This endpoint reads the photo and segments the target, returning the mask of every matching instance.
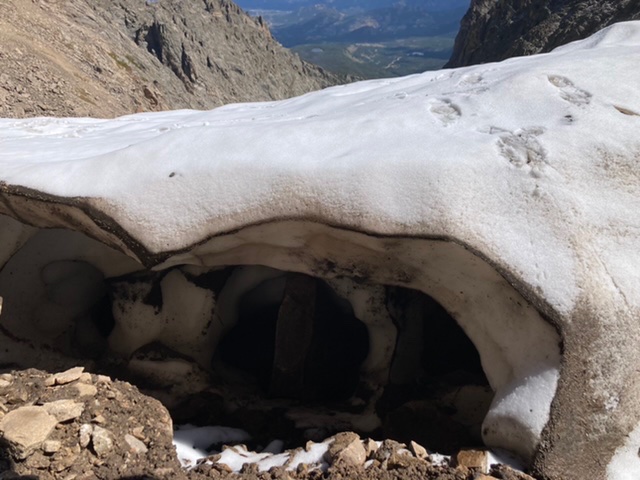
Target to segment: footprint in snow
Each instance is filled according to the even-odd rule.
[[[537,137],[544,133],[544,129],[539,127],[533,127],[531,128],[520,129],[513,132],[505,131],[501,133],[497,142],[501,155],[509,161],[515,167],[528,170],[533,177],[540,177],[547,164],[547,152],[537,139]]]
[[[471,73],[473,74],[469,74],[463,75],[458,83],[459,86],[475,85],[483,83],[483,79],[484,80],[482,75],[478,73]]]
[[[517,168],[528,172],[532,177],[537,178],[541,177],[549,166],[547,152],[537,138],[545,132],[545,128],[541,127],[531,127],[519,129],[512,131],[503,128],[492,126],[479,129],[480,132],[498,136],[496,143],[502,157],[509,161],[510,164]]]
[[[559,90],[560,97],[564,100],[577,106],[588,105],[592,99],[592,94],[575,86],[573,82],[566,77],[555,75],[548,76],[548,81]]]
[[[436,99],[432,100],[429,108],[432,114],[445,126],[451,125],[459,119],[461,115],[461,108],[447,99]]]

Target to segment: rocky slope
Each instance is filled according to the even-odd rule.
[[[201,2],[122,0],[95,2],[88,0],[0,0],[0,117],[14,117],[46,115],[111,117],[139,111],[188,108],[205,109],[231,102],[281,99],[321,88],[338,82],[337,78],[302,61],[275,41],[262,21],[250,18],[230,0],[205,0]]]
[[[497,0],[473,0],[469,9],[461,23],[461,28],[457,36],[452,56],[446,67],[457,67],[503,60],[510,57],[548,52],[558,46],[584,38],[607,26],[622,21],[640,19],[640,3],[635,0],[519,0],[515,1]]]

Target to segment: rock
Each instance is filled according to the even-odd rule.
[[[343,432],[332,437],[333,441],[325,455],[327,460],[331,464],[341,464],[356,466],[363,465],[367,458],[367,453],[359,436],[352,432]]]
[[[512,57],[548,52],[561,45],[590,36],[605,27],[615,23],[629,20],[640,19],[640,6],[635,0],[602,0],[595,2],[588,0],[527,0],[515,10],[505,3],[488,0],[473,0],[469,9],[462,21],[460,30],[456,38],[452,56],[446,67],[457,67],[498,61]]]
[[[61,447],[61,442],[56,440],[45,440],[42,445],[42,449],[45,454],[53,454],[59,451]]]
[[[113,436],[109,431],[103,428],[98,426],[94,426],[91,436],[91,442],[94,452],[100,457],[104,457],[112,450],[114,445]]]
[[[377,451],[379,447],[378,442],[369,438],[363,441],[363,445],[365,449],[367,459],[371,458],[373,454]]]
[[[44,442],[53,430],[58,422],[55,417],[49,414],[43,407],[35,406],[25,406],[12,411],[6,414],[0,421],[0,433],[2,437],[2,441],[13,451],[18,459],[24,459]]]
[[[423,459],[427,459],[429,455],[427,450],[422,446],[414,441],[410,441],[409,444],[409,448],[412,453],[418,458]]]
[[[97,414],[92,418],[91,422],[95,424],[105,424],[106,422],[106,421],[105,417],[101,414]],[[111,398],[108,396],[107,394],[107,398]]]
[[[94,385],[82,383],[77,383],[79,384],[74,385],[74,390],[75,389],[79,397],[94,397],[97,393],[97,389]]]
[[[57,373],[45,379],[44,384],[47,386],[64,385],[70,383],[79,379],[84,371],[84,367],[75,367],[66,371]]]
[[[93,432],[93,425],[89,424],[84,424],[80,427],[79,434],[79,443],[82,448],[87,448],[91,440],[91,436]]]
[[[0,376],[0,388],[5,388],[11,385],[13,378],[10,374],[3,374],[1,375]],[[1,302],[0,304],[0,311],[1,309]]]
[[[148,450],[145,444],[140,440],[134,436],[130,435],[131,434],[126,434],[124,438],[127,443],[133,452],[137,454],[142,454],[147,453]]]
[[[96,383],[99,384],[111,384],[112,382],[111,378],[110,377],[106,375],[98,374],[97,377]]]
[[[454,455],[454,466],[463,466],[472,469],[476,469],[485,474],[489,473],[489,454],[486,450],[468,449],[463,449]]]
[[[382,464],[386,464],[386,463],[391,456],[398,454],[399,451],[405,449],[405,444],[403,444],[393,440],[385,439],[381,444],[378,449],[374,452],[372,458],[378,461]]]
[[[21,404],[27,401],[28,397],[28,393],[27,389],[22,387],[17,387],[19,388],[14,388],[9,391],[5,396],[6,403],[9,405]]]
[[[145,439],[144,428],[145,427],[139,426],[132,429],[132,433],[134,437],[140,440],[144,440]]]
[[[66,422],[80,417],[84,410],[84,404],[76,402],[72,400],[65,399],[46,403],[41,406],[45,409],[45,411],[56,418],[58,422]]]

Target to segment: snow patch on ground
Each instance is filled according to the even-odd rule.
[[[319,443],[309,442],[306,448],[283,452],[284,441],[278,440],[271,441],[260,453],[248,450],[244,445],[232,445],[237,443],[250,440],[250,435],[243,430],[227,427],[214,426],[198,427],[191,425],[178,426],[174,433],[174,443],[181,465],[185,468],[192,468],[200,462],[218,463],[226,465],[234,472],[239,472],[245,464],[256,464],[260,471],[266,471],[276,466],[285,466],[289,470],[295,470],[300,464],[304,464],[325,470],[328,466],[324,457],[332,441],[331,439]],[[220,453],[210,449],[212,445],[220,446],[226,445]]]
[[[234,443],[246,441],[250,439],[249,434],[243,430],[227,427],[213,426],[198,427],[188,424],[177,427],[174,433],[174,444],[180,461],[183,467],[194,467],[198,461],[210,455],[209,448],[213,445],[218,445],[226,443]]]

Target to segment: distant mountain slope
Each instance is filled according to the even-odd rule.
[[[447,67],[456,67],[501,60],[510,57],[547,52],[560,45],[584,38],[609,25],[622,21],[640,19],[640,1],[636,0],[520,0],[516,2],[489,0],[473,0],[471,5],[461,24],[461,28],[457,37],[453,53]]]
[[[107,3],[88,0],[61,1],[51,0],[0,0],[0,117],[41,115],[110,117],[137,111],[188,108],[206,109],[230,102],[280,99],[300,94],[340,82],[338,78],[302,61],[275,41],[262,21],[251,18],[229,0],[205,0],[197,2],[176,0],[111,0]]]
[[[391,7],[380,8],[349,14],[335,8],[324,5],[318,5],[303,8],[292,13],[287,20],[287,24],[272,28],[275,37],[284,45],[288,47],[304,44],[323,42],[370,42],[396,40],[400,38],[433,36],[445,34],[455,34],[459,25],[459,19],[463,12],[461,8],[433,12],[425,7],[398,4]]]
[[[388,7],[399,4],[410,6],[420,6],[428,9],[432,11],[443,10],[459,7],[459,6],[468,7],[470,0],[360,0],[340,0],[339,2],[328,0],[239,0],[238,4],[246,9],[292,10],[303,7],[309,7],[318,4],[324,4],[331,5],[342,10],[358,9],[363,10],[368,10]]]
[[[304,59],[336,73],[364,78],[376,78],[400,76],[441,68],[450,57],[455,37],[462,18],[469,4],[469,0],[377,0],[373,1],[351,0],[317,2],[313,0],[238,0],[253,16],[260,16],[269,24],[275,38],[285,46],[292,49]]]

